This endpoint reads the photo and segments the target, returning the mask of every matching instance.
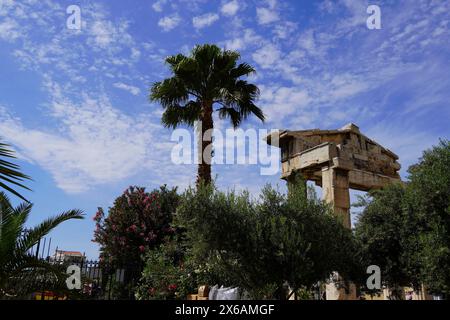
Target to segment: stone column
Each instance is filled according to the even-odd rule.
[[[347,170],[327,166],[327,167],[322,168],[322,186],[323,198],[327,203],[331,204],[334,211],[338,218],[346,228],[351,228],[350,209],[349,180],[349,174]],[[349,286],[348,291],[343,288],[338,288],[333,282],[326,285],[326,290],[327,300],[357,300],[355,284],[350,283]],[[339,281],[343,281],[343,279],[336,273],[332,276]]]
[[[330,167],[324,167],[322,170],[322,185],[323,199],[333,207],[334,211],[345,227],[351,228],[350,211],[349,178],[348,171],[342,169]]]

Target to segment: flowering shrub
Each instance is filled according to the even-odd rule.
[[[100,245],[100,260],[104,265],[112,269],[119,268],[125,269],[125,277],[136,280],[140,275],[143,265],[141,256],[146,250],[155,248],[168,239],[172,238],[176,231],[170,224],[179,199],[176,188],[169,190],[165,185],[148,193],[141,187],[129,187],[122,195],[118,197],[106,216],[103,209],[99,208],[93,219],[96,223],[93,241]]]
[[[156,300],[179,299],[185,299],[189,293],[195,292],[198,284],[198,278],[194,269],[194,264],[191,263],[187,255],[184,241],[179,239],[165,243],[156,249],[147,251],[144,258],[145,265],[139,285],[136,291],[136,298],[140,300]]]

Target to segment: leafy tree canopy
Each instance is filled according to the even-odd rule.
[[[250,292],[256,298],[271,297],[286,298],[282,289],[286,282],[292,288],[311,288],[319,281],[326,281],[334,270],[342,275],[349,276],[352,270],[355,249],[351,231],[344,228],[332,214],[329,207],[311,193],[311,198],[307,199],[305,189],[301,187],[291,189],[288,195],[281,194],[269,186],[265,187],[259,201],[252,200],[248,192],[238,193],[232,192],[226,193],[218,191],[212,186],[204,185],[197,190],[190,189],[184,194],[177,212],[177,222],[187,230],[187,237],[192,243],[192,252],[201,269],[208,271],[212,274],[211,280],[226,285],[235,285]]]

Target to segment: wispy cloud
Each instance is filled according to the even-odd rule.
[[[137,95],[141,92],[139,88],[134,86],[119,82],[117,82],[113,84],[115,88],[121,89],[127,91],[133,95]]]
[[[2,39],[8,41],[12,41],[16,39],[20,36],[20,27],[16,21],[8,18],[0,22],[0,39]],[[1,10],[1,5],[0,8]]]
[[[156,139],[155,133],[160,125],[154,124],[146,115],[134,117],[127,116],[111,105],[109,99],[104,95],[94,98],[83,92],[81,100],[77,103],[61,97],[54,97],[50,107],[52,117],[61,123],[59,132],[27,128],[21,121],[3,110],[1,116],[0,130],[5,138],[16,146],[28,158],[49,171],[53,176],[57,185],[68,193],[77,193],[89,190],[94,186],[111,182],[115,182],[147,169],[155,168],[159,165],[155,156],[165,148],[160,139]]]
[[[177,14],[175,14],[161,18],[158,22],[158,26],[162,28],[164,32],[165,31],[169,31],[173,29],[179,25],[181,21],[181,17]]]
[[[279,13],[277,7],[277,0],[267,0],[263,2],[267,5],[264,7],[258,7],[257,6],[256,11],[258,22],[261,25],[269,24],[277,21],[280,20]]]
[[[220,9],[221,13],[226,16],[234,16],[239,11],[240,5],[238,1],[237,0],[233,0],[223,4]]]
[[[195,29],[201,29],[211,25],[218,20],[219,20],[219,15],[215,13],[206,13],[206,14],[199,16],[193,17],[192,22]]]
[[[129,22],[123,19],[112,20],[102,6],[94,4],[83,7],[83,23],[82,30],[86,42],[79,42],[80,31],[73,33],[65,29],[52,28],[53,21],[39,20],[32,15],[16,15],[19,9],[31,11],[29,2],[9,4],[1,14],[8,17],[2,20],[10,24],[25,25],[16,35],[2,33],[17,46],[12,55],[24,69],[36,71],[42,76],[41,90],[47,94],[49,99],[38,112],[40,120],[57,125],[44,128],[29,125],[8,108],[0,108],[0,134],[16,146],[23,158],[47,170],[52,176],[57,186],[69,193],[86,192],[100,185],[121,181],[145,170],[153,180],[175,184],[177,180],[165,179],[169,170],[185,175],[189,175],[189,170],[171,166],[170,151],[174,143],[169,140],[169,132],[162,128],[149,107],[148,111],[132,116],[122,111],[128,108],[110,100],[104,84],[110,82],[111,86],[139,96],[141,89],[130,83],[150,83],[136,66],[143,52],[158,59],[158,65],[163,59],[164,51],[147,42],[142,43],[136,42],[129,32]],[[31,21],[35,21],[48,31],[48,37],[43,39],[35,37]],[[33,8],[35,13],[51,12],[58,16],[53,10],[65,11],[56,5],[54,10],[51,2],[41,2],[42,9]],[[160,161],[166,162],[167,166],[161,168]]]
[[[164,5],[169,1],[167,0],[159,0],[155,1],[152,5],[153,10],[157,12],[162,12],[163,10]]]
[[[275,22],[279,20],[279,14],[275,11],[270,10],[272,9],[266,8],[257,8],[256,11],[257,11],[258,23],[263,25],[265,24],[269,24]]]

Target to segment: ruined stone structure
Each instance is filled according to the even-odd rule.
[[[282,174],[281,178],[291,182],[295,174],[299,174],[307,181],[312,181],[323,188],[323,199],[333,205],[335,213],[341,218],[344,225],[350,228],[350,202],[349,189],[366,191],[382,187],[394,181],[400,181],[398,156],[361,133],[356,125],[349,124],[338,130],[321,130],[317,129],[297,131],[279,131],[279,146],[281,150]],[[273,138],[270,134],[267,138],[267,143],[272,144]]]
[[[321,130],[317,129],[296,131],[282,131],[278,133],[279,143],[281,150],[282,174],[281,178],[293,183],[295,175],[300,174],[307,181],[314,181],[316,185],[321,186],[324,200],[332,205],[335,213],[346,227],[351,228],[350,211],[350,200],[349,189],[366,191],[382,187],[394,181],[400,181],[398,156],[361,133],[358,127],[353,124],[349,124],[338,130]],[[327,287],[327,296],[337,299],[347,299],[356,298],[355,293],[346,294],[335,288]],[[269,135],[266,139],[268,144],[272,144],[275,140],[273,135]]]

